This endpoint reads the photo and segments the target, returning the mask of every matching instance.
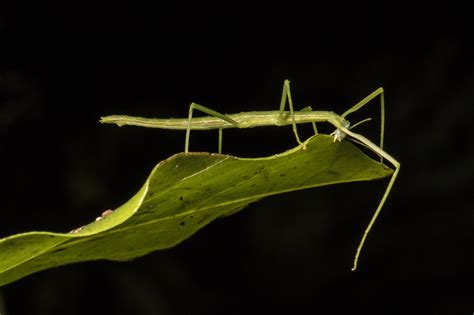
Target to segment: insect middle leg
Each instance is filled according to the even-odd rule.
[[[312,125],[315,135],[318,135],[318,132],[317,127],[315,122],[312,122]],[[301,109],[302,113],[304,111],[312,111],[312,107],[310,106],[308,106]]]
[[[225,115],[213,110],[201,105],[192,102],[189,108],[188,121],[186,133],[185,146],[185,153],[189,153],[189,143],[193,110],[195,109],[207,114],[221,119],[225,121],[238,127],[239,123]],[[218,152],[218,153],[222,153],[222,128],[219,128]]]
[[[298,133],[296,124],[294,116],[293,104],[291,96],[290,86],[290,82],[289,80],[285,80],[283,84],[283,88],[279,112],[277,120],[281,124],[285,119],[284,115],[285,111],[286,101],[288,98],[288,103],[290,111],[290,115],[292,122],[292,129],[298,143],[298,144],[302,145],[303,144],[300,139]]]

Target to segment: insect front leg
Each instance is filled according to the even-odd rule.
[[[383,151],[384,141],[385,118],[385,109],[384,92],[383,88],[380,87],[355,105],[342,114],[341,116],[344,117],[356,111],[365,105],[378,96],[380,96],[381,116],[380,142],[379,146]]]

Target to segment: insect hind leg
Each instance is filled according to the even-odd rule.
[[[191,103],[189,108],[188,121],[186,133],[185,144],[185,153],[189,153],[189,143],[191,127],[192,118],[194,109],[198,110],[209,115],[219,118],[225,121],[238,127],[240,125],[236,121],[223,114],[213,110],[201,105],[195,103]],[[222,153],[222,128],[219,128],[218,152],[218,153]]]

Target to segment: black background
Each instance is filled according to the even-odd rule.
[[[455,14],[427,21],[425,15],[408,16],[381,9],[366,17],[342,6],[336,10],[282,7],[276,12],[274,7],[259,11],[227,3],[208,10],[183,4],[181,8],[147,7],[45,7],[2,8],[0,12],[0,144],[1,178],[0,237],[32,230],[68,231],[95,218],[102,210],[119,206],[138,190],[155,164],[184,148],[184,132],[104,125],[98,123],[99,116],[118,114],[164,117],[184,117],[192,100],[224,113],[278,109],[283,79],[291,79],[295,106],[342,112],[382,85],[386,92],[386,151],[402,163],[400,176],[366,245],[358,272],[349,272],[358,241],[379,200],[387,181],[347,184],[270,197],[230,217],[212,223],[176,248],[154,253],[127,263],[103,261],[70,265],[37,273],[2,288],[3,301],[0,305],[9,314],[240,314],[255,311],[278,314],[378,312],[382,313],[471,314],[474,310],[472,273],[473,261],[473,216],[472,212],[474,80],[473,43],[468,21]],[[224,132],[224,153],[253,158],[278,153],[296,146],[289,126],[230,131]],[[217,132],[192,132],[191,151],[216,151]],[[353,116],[353,121],[379,115],[376,101]],[[376,120],[355,130],[377,141],[378,125]],[[310,135],[310,128],[300,128],[305,138]]]

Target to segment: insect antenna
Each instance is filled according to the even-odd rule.
[[[363,124],[364,123],[372,120],[373,119],[369,117],[369,118],[364,119],[351,126],[349,129],[352,129],[359,125]]]

